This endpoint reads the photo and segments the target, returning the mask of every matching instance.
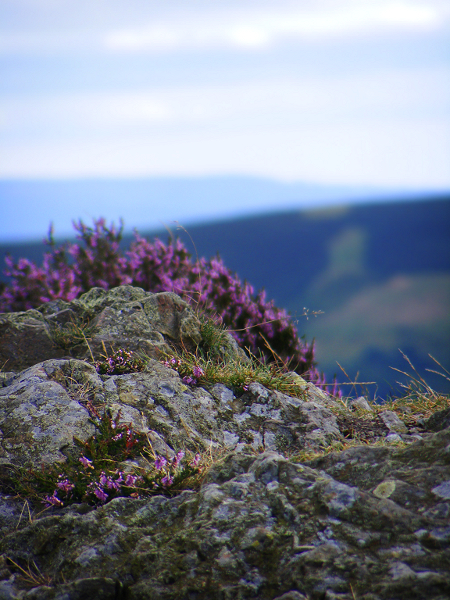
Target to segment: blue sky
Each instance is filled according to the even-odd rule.
[[[450,0],[202,0],[1,0],[0,9],[0,186],[2,180],[103,178],[196,177],[232,175],[269,178],[281,182],[307,182],[325,185],[366,186],[414,191],[450,190]],[[208,201],[192,206],[192,217],[208,212]],[[13,202],[2,189],[0,203]],[[52,205],[42,205],[50,220]],[[171,211],[167,218],[178,219]]]

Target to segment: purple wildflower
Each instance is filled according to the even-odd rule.
[[[182,379],[183,382],[188,385],[195,385],[197,382],[198,381],[190,376],[184,376]]]
[[[177,468],[179,464],[185,455],[186,454],[182,451],[179,451],[172,460],[172,464],[174,468]]]
[[[174,479],[173,476],[169,475],[165,475],[161,480],[161,483],[164,488],[166,488],[172,485]]]
[[[157,456],[155,460],[155,468],[158,470],[162,470],[166,466],[167,462],[166,458],[159,456]]]
[[[101,502],[105,502],[108,497],[108,494],[104,492],[104,491],[102,488],[98,487],[94,487],[93,492],[93,493]]]
[[[48,496],[48,494],[43,500],[43,502],[45,502],[47,506],[63,506],[63,502],[56,496],[57,491],[55,490],[52,496]]]
[[[56,486],[67,494],[69,492],[76,486],[73,484],[66,478],[67,479],[57,482]]]
[[[118,476],[114,481],[111,476],[108,481],[107,486],[109,489],[113,489],[118,490],[120,486],[120,484],[124,481],[122,472],[118,472]]]
[[[85,468],[89,468],[94,469],[93,464],[92,466],[92,461],[83,456],[79,458],[79,460],[83,465]]]
[[[204,372],[201,367],[197,366],[196,365],[193,369],[193,374],[195,378],[200,379],[203,375],[204,377]]]
[[[189,466],[194,467],[195,467],[199,464],[201,457],[201,456],[198,452],[189,464]]]
[[[134,487],[137,481],[141,479],[141,477],[135,475],[127,474],[125,478],[125,483],[124,481],[125,486],[127,486]]]

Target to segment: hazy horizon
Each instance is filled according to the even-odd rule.
[[[124,220],[126,234],[136,228],[140,231],[153,231],[178,225],[189,226],[289,210],[314,209],[345,205],[414,200],[450,194],[450,190],[412,190],[397,188],[378,188],[374,186],[335,186],[304,182],[281,182],[273,179],[241,176],[211,176],[205,177],[102,178],[63,180],[0,180],[0,201],[2,205],[2,218],[0,222],[0,240],[2,244],[40,241],[48,234],[49,224],[53,222],[56,238],[73,237],[75,233],[71,222],[81,219],[87,224],[100,217],[118,224],[120,219]]]

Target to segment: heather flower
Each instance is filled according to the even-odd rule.
[[[105,502],[107,500],[108,496],[108,495],[104,490],[99,487],[94,487],[93,492],[93,493],[101,502]]]
[[[107,486],[109,489],[113,489],[118,490],[120,486],[120,484],[124,482],[123,476],[123,472],[118,472],[117,475],[118,475],[116,479],[114,481],[111,476],[108,481]]]
[[[162,470],[166,466],[167,462],[166,458],[159,456],[157,456],[155,460],[155,468],[158,470]]]
[[[183,382],[188,385],[195,385],[197,382],[198,381],[190,376],[184,376],[182,379]]]
[[[193,370],[193,374],[195,378],[200,379],[203,375],[204,377],[204,372],[201,367],[197,366],[194,366]]]
[[[63,506],[63,502],[56,496],[57,491],[55,490],[52,496],[48,496],[48,494],[43,500],[43,502],[48,506]]]
[[[164,488],[166,488],[172,485],[174,479],[173,476],[169,475],[165,475],[161,480],[161,483]]]
[[[198,452],[189,464],[189,466],[193,467],[197,467],[198,463],[199,464],[201,457],[201,456]]]
[[[92,465],[92,461],[83,456],[79,458],[79,462],[81,462],[84,467],[87,468],[94,469],[94,466]]]
[[[136,481],[141,479],[141,477],[129,474],[127,474],[125,478],[124,485],[127,486],[134,487],[136,483]]]
[[[172,464],[174,468],[177,468],[179,464],[185,455],[186,454],[182,451],[179,451],[176,455],[172,460]]]
[[[67,478],[63,480],[56,483],[56,486],[67,494],[68,493],[75,487],[74,483],[73,485]]]

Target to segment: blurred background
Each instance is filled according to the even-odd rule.
[[[450,371],[450,0],[164,0],[1,0],[0,11],[0,252],[42,260],[42,240],[53,221],[56,239],[73,237],[72,220],[105,217],[108,221],[124,219],[127,235],[135,228],[150,236],[181,224],[188,229],[200,255],[222,254],[225,264],[290,311],[308,340],[315,338],[319,368],[345,382],[339,363],[352,380],[378,382],[368,387],[370,394],[387,396],[402,377],[390,368],[410,369],[398,349],[406,353],[422,375],[438,389],[450,389],[448,381],[425,371],[437,368],[429,353]],[[303,308],[324,313],[306,319]],[[191,240],[180,232],[193,254]]]

